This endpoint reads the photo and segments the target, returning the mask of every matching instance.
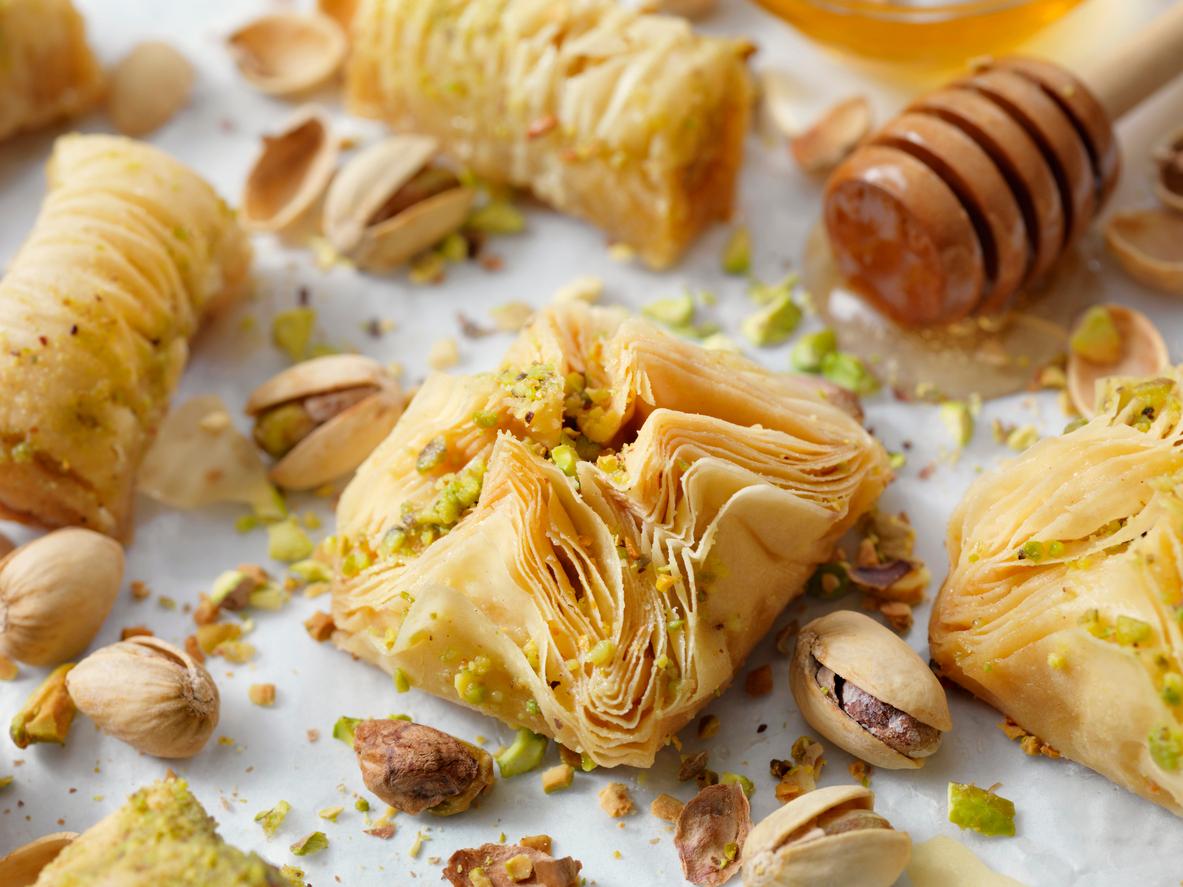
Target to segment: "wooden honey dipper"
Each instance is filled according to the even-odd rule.
[[[1013,56],[984,64],[967,77],[918,100],[853,153],[832,174],[826,186],[823,215],[838,271],[857,292],[903,326],[927,326],[1005,311],[1023,287],[1041,277],[1090,225],[1116,185],[1121,161],[1112,123],[1183,70],[1183,2],[1179,2],[1105,61],[1079,77],[1051,62]]]

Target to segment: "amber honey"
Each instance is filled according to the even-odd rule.
[[[813,39],[866,57],[939,63],[960,62],[972,56],[1003,51],[1019,43],[1039,29],[1057,20],[1082,0],[983,0],[895,2],[888,0],[756,0]]]

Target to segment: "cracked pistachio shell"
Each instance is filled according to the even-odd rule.
[[[0,564],[0,655],[32,665],[55,665],[76,657],[90,644],[112,607],[120,589],[124,567],[123,549],[116,541],[94,531],[78,528],[64,528],[36,539],[11,552]]]
[[[334,181],[326,197],[322,225],[326,237],[334,248],[366,270],[385,270],[398,266],[460,228],[466,219],[475,198],[475,190],[461,186],[454,187],[415,203],[388,219],[372,223],[389,200],[431,163],[438,150],[438,143],[431,136],[401,135],[388,138],[364,150],[346,164]]]
[[[319,85],[333,76],[343,63],[347,50],[347,41],[343,28],[335,19],[320,13],[281,12],[262,16],[248,23],[232,33],[227,42],[241,73],[255,88],[269,95],[285,96],[300,93]]]
[[[752,829],[742,849],[744,887],[813,887],[817,885],[842,885],[846,887],[891,887],[908,865],[912,842],[906,832],[881,828],[856,829],[802,840],[819,817],[831,811],[873,810],[873,794],[865,788],[851,785],[820,788],[802,795],[769,815]]]
[[[55,859],[61,852],[79,836],[75,832],[60,832],[43,836],[14,850],[0,859],[0,883],[8,887],[29,887],[36,882],[42,869]]]
[[[864,614],[841,609],[811,622],[801,629],[790,669],[790,687],[803,717],[813,727],[845,751],[884,769],[920,768],[924,760],[903,755],[864,729],[835,703],[818,685],[814,660],[877,699],[944,733],[952,728],[945,692],[927,664],[910,646],[889,629]]]
[[[1183,214],[1169,209],[1155,208],[1114,213],[1105,226],[1106,245],[1130,276],[1144,285],[1170,293],[1183,295]]]
[[[254,390],[248,399],[245,410],[248,415],[253,416],[278,405],[312,396],[366,386],[381,387],[397,386],[384,366],[372,358],[354,354],[339,354],[316,358],[298,363],[272,377]]]
[[[247,228],[256,231],[281,231],[294,225],[314,206],[326,189],[335,172],[339,151],[337,139],[333,136],[328,118],[319,107],[309,106],[298,110],[277,134],[264,136],[262,147],[247,177],[242,204],[242,221]]]
[[[1158,165],[1158,175],[1155,188],[1157,197],[1168,207],[1183,214],[1183,127],[1173,133],[1155,150],[1154,157]]]
[[[92,719],[101,730],[127,743],[143,753],[163,758],[188,758],[201,751],[218,723],[220,702],[217,687],[207,670],[185,652],[158,638],[143,635],[99,649],[75,666],[67,676],[67,689],[78,710]]]
[[[1099,364],[1089,360],[1070,350],[1066,371],[1068,392],[1072,402],[1081,415],[1090,418],[1098,413],[1098,382],[1109,377],[1152,377],[1167,372],[1171,366],[1167,346],[1161,334],[1150,319],[1140,312],[1120,305],[1104,305],[1121,339],[1122,354],[1113,364]]]

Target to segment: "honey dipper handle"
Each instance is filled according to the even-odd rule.
[[[1117,120],[1158,89],[1183,72],[1183,0],[1176,0],[1172,7],[1124,43],[1113,53],[1081,73],[1082,77],[1106,110],[1111,120]]]

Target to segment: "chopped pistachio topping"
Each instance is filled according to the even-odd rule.
[[[1183,730],[1165,726],[1149,734],[1148,741],[1150,754],[1155,763],[1164,771],[1171,772],[1178,770],[1183,759]]]
[[[831,352],[823,357],[821,364],[821,373],[826,379],[859,395],[869,395],[879,390],[880,383],[859,357],[842,352]]]
[[[332,732],[333,738],[337,739],[352,747],[354,743],[354,734],[356,727],[363,719],[345,716],[341,716],[335,723]]]
[[[751,779],[742,774],[728,772],[720,773],[719,780],[719,784],[735,784],[739,786],[747,797],[751,798],[755,791],[755,786]]]
[[[1125,646],[1139,646],[1152,638],[1152,629],[1149,624],[1141,620],[1123,615],[1119,615],[1116,621],[1115,634],[1115,639],[1118,644]]]
[[[499,200],[492,200],[472,211],[466,224],[469,229],[495,235],[507,235],[521,233],[526,228],[526,219],[522,212],[512,204]]]
[[[610,663],[616,651],[617,646],[615,642],[609,639],[605,639],[596,643],[587,653],[587,660],[594,665],[602,667]]]
[[[473,413],[472,418],[473,423],[478,427],[484,429],[488,429],[495,428],[499,422],[499,413],[489,410],[480,410]]]
[[[974,417],[969,405],[961,401],[946,401],[940,405],[940,417],[952,437],[957,448],[961,449],[968,445],[973,436],[974,428]]]
[[[317,831],[309,834],[292,844],[290,848],[291,852],[297,856],[302,856],[313,855],[327,849],[329,842],[327,837],[323,832]]]
[[[393,674],[393,682],[397,693],[404,693],[409,691],[412,686],[411,680],[405,671],[400,667],[396,667]]]
[[[841,563],[830,563],[819,566],[806,584],[806,591],[809,596],[826,600],[836,600],[846,595],[852,588],[847,567]]]
[[[679,296],[670,297],[656,300],[642,307],[642,314],[650,319],[671,327],[679,328],[688,326],[694,318],[695,310],[695,302],[693,296],[689,293],[685,293]]]
[[[749,229],[742,225],[732,231],[725,245],[721,260],[722,269],[725,273],[735,275],[746,275],[751,269],[751,237]]]
[[[970,785],[950,782],[948,786],[948,820],[963,829],[970,829],[986,836],[1015,836],[1015,808],[1013,802],[998,795],[989,790]]]
[[[254,819],[260,824],[268,838],[273,837],[284,821],[291,809],[290,803],[285,800],[280,800],[273,808],[257,813]]]
[[[837,351],[837,340],[835,332],[830,329],[824,329],[819,331],[808,333],[800,337],[794,345],[790,354],[791,364],[796,371],[815,373],[821,372],[823,362],[826,356]]]
[[[344,810],[343,806],[338,805],[321,809],[317,812],[318,817],[334,823],[343,811]]]
[[[289,571],[305,583],[327,582],[332,580],[332,571],[328,565],[320,561],[310,558],[297,561],[289,566]]]
[[[1115,363],[1121,358],[1123,345],[1120,333],[1108,308],[1101,306],[1094,306],[1086,311],[1077,324],[1070,339],[1070,347],[1073,353],[1091,362],[1103,365],[1110,365]]]
[[[508,778],[526,773],[538,767],[541,762],[548,743],[547,738],[522,727],[517,732],[514,742],[499,753],[496,759],[502,778]]]
[[[520,882],[527,880],[532,876],[534,867],[531,858],[526,854],[518,854],[505,861],[504,866],[507,875],[511,881]]]
[[[1180,705],[1183,701],[1183,675],[1177,672],[1168,672],[1163,675],[1161,693],[1162,700],[1169,705]]]
[[[755,345],[761,347],[779,345],[789,338],[800,322],[802,316],[801,309],[793,302],[789,293],[778,293],[766,303],[762,309],[744,319],[741,324],[741,330],[747,339]]]
[[[1009,449],[1017,452],[1021,452],[1029,448],[1039,441],[1039,431],[1032,423],[1014,429],[1008,432],[1004,442]]]
[[[272,559],[288,563],[292,563],[306,559],[312,555],[315,547],[307,533],[292,518],[288,520],[272,524],[268,528],[268,554]]]
[[[566,476],[574,476],[576,472],[576,468],[579,458],[577,451],[573,446],[567,445],[561,445],[550,450],[550,456],[552,460],[563,472]]]
[[[311,307],[300,307],[276,313],[272,322],[272,342],[294,362],[298,362],[308,357],[312,335],[316,321],[316,313]]]
[[[26,748],[29,744],[44,743],[64,744],[77,709],[66,690],[66,676],[73,667],[74,663],[66,663],[54,669],[28,699],[11,721],[10,736],[17,748]]]
[[[747,290],[747,294],[750,300],[759,305],[766,305],[781,298],[792,294],[798,282],[798,274],[790,273],[779,281],[768,283],[757,280],[751,281]]]
[[[447,454],[447,442],[444,436],[440,435],[428,442],[420,452],[416,461],[416,469],[422,474],[433,470],[442,464]]]

